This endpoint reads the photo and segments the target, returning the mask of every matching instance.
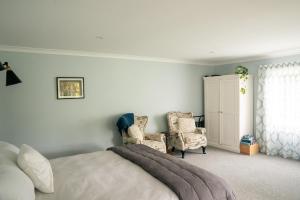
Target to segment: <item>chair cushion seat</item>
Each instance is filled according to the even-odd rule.
[[[193,133],[183,133],[183,137],[184,141],[187,145],[199,143],[200,142],[202,144],[206,143],[206,139],[205,135]]]
[[[143,144],[156,150],[166,153],[166,147],[164,142],[162,142],[151,140],[143,140],[142,143]]]

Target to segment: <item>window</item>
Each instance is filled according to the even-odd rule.
[[[260,66],[258,74],[258,91],[256,132],[258,141],[260,144],[262,151],[270,155],[280,155],[284,157],[291,157],[296,159],[300,159],[300,65],[296,63],[288,64],[272,66]]]

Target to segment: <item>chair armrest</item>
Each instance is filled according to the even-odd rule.
[[[156,141],[163,142],[165,138],[165,135],[161,133],[156,133],[152,134],[145,134],[145,139],[148,140],[152,140]]]
[[[195,131],[195,133],[200,134],[204,134],[205,136],[206,132],[206,129],[201,127],[197,127]]]
[[[178,130],[178,132],[173,133],[173,137],[174,136],[177,138],[181,138],[179,139],[183,140],[183,132],[180,130]],[[171,134],[170,136],[172,136]]]
[[[175,137],[176,141],[175,148],[179,148],[180,150],[184,150],[185,148],[185,144],[183,134],[183,132],[179,130],[178,132],[172,133],[174,134],[170,136],[173,137]]]

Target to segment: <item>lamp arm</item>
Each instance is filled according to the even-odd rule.
[[[10,66],[9,66],[8,62],[4,62],[3,65],[0,61],[0,71],[7,70],[11,70]]]
[[[3,65],[4,66],[6,70],[11,70],[11,68],[8,63],[9,62],[4,62]]]

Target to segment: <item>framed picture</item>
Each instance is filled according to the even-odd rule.
[[[84,97],[84,78],[82,77],[56,77],[57,87],[57,99],[83,99]]]

